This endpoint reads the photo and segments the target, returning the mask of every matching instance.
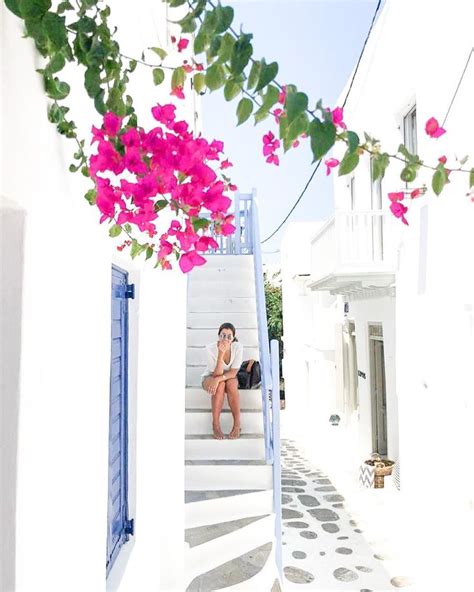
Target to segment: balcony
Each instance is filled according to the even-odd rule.
[[[325,290],[335,294],[349,296],[365,291],[384,290],[390,293],[395,280],[395,271],[393,226],[387,221],[387,212],[380,210],[371,210],[367,211],[336,211],[335,215],[321,228],[311,241],[311,282],[309,286],[312,290]]]

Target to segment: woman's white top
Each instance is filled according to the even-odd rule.
[[[223,363],[223,372],[233,369],[239,369],[243,360],[243,345],[239,342],[233,341],[231,344],[231,354],[229,364]],[[217,345],[214,341],[214,343],[206,345],[206,357],[207,363],[206,368],[201,377],[212,375],[216,367],[218,355]]]

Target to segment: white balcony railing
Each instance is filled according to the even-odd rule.
[[[391,271],[393,266],[393,250],[388,246],[391,242],[387,220],[387,212],[380,210],[370,210],[368,211],[336,211],[335,215],[321,228],[312,240],[311,263],[312,279],[316,281],[333,273]]]

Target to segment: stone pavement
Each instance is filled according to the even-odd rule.
[[[384,558],[369,546],[364,537],[364,533],[344,508],[345,499],[336,489],[328,477],[305,460],[293,441],[284,438],[281,443],[282,471],[282,531],[284,583],[284,592],[305,589],[324,591],[376,592],[410,587],[410,582],[405,576],[390,576],[384,564]]]

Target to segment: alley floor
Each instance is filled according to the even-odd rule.
[[[335,591],[374,592],[411,587],[407,577],[389,574],[384,563],[384,557],[371,548],[364,537],[364,533],[345,509],[345,499],[327,476],[305,459],[293,440],[283,439],[281,445],[282,475],[282,531],[284,586],[285,591],[306,589],[322,591]]]

